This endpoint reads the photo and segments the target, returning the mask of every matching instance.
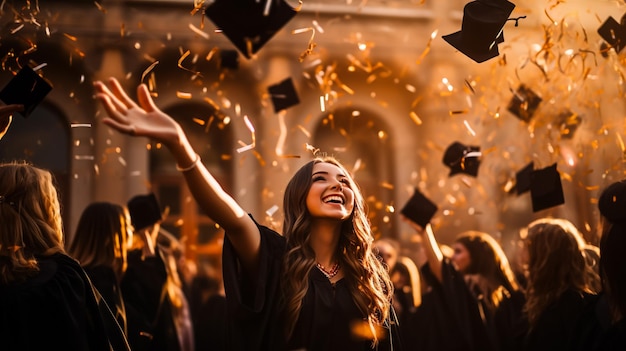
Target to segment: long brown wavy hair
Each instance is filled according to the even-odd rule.
[[[92,267],[103,266],[112,268],[120,280],[125,271],[127,264],[127,250],[129,241],[128,234],[132,228],[130,223],[127,209],[120,205],[108,202],[95,202],[88,205],[83,211],[80,218],[73,238],[68,249],[69,255],[78,260],[83,267]]]
[[[486,297],[485,302],[489,310],[493,312],[506,297],[510,296],[512,292],[519,290],[519,286],[505,254],[501,247],[498,243],[490,234],[477,231],[467,231],[458,235],[455,241],[461,244],[468,250],[470,257],[470,264],[462,274],[474,274],[479,275],[486,280],[486,284],[480,287],[482,294]]]
[[[596,293],[594,286],[598,286],[599,278],[587,260],[584,252],[585,242],[580,232],[570,221],[564,219],[550,218],[543,218],[532,222],[521,234],[528,253],[527,282],[527,299],[525,307],[531,329],[543,311],[558,299],[566,291],[571,289],[581,293]]]
[[[36,256],[47,256],[57,253],[64,253],[63,242],[64,238],[62,220],[57,192],[51,173],[45,170],[37,168],[24,162],[0,163],[0,284],[6,284],[23,281],[30,277],[36,275],[39,270]]]
[[[373,342],[377,342],[375,330],[389,317],[391,299],[393,292],[393,287],[386,269],[373,251],[373,237],[366,213],[366,206],[361,192],[347,170],[333,157],[315,158],[298,170],[286,187],[284,198],[284,218],[283,231],[287,241],[287,252],[285,257],[283,287],[285,308],[286,336],[290,337],[298,319],[304,297],[308,289],[308,280],[309,274],[316,264],[314,252],[310,245],[310,237],[311,217],[306,204],[307,195],[312,183],[313,166],[324,161],[339,167],[345,174],[354,193],[354,207],[351,217],[343,223],[336,255],[341,258],[341,266],[354,301],[367,320],[374,336]]]

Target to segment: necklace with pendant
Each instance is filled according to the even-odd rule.
[[[340,268],[339,262],[337,262],[328,270],[322,265],[320,263],[316,263],[317,268],[329,279],[333,278],[337,275],[341,267]]]

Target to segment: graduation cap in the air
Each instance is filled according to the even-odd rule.
[[[618,23],[614,18],[609,16],[605,21],[598,29],[598,34],[618,53],[626,46],[626,15],[624,15],[621,20],[621,23]]]
[[[464,173],[476,177],[477,175],[482,155],[478,146],[467,146],[459,142],[454,142],[444,151],[443,163],[450,168],[449,177],[459,173]]]
[[[127,206],[131,219],[132,225],[136,230],[140,230],[157,223],[161,221],[163,217],[163,214],[159,203],[154,193],[150,193],[148,194],[136,195],[128,201]]]
[[[507,110],[515,115],[516,117],[525,122],[529,122],[533,116],[539,105],[542,100],[542,98],[525,85],[521,84],[513,96],[508,105]]]
[[[219,64],[220,68],[226,68],[235,70],[239,68],[239,52],[235,50],[219,50],[219,58],[220,56]]]
[[[224,34],[247,59],[257,52],[285,25],[298,13],[287,3],[283,0],[216,0],[205,9],[205,14]]]
[[[401,210],[401,214],[416,223],[422,227],[425,227],[430,221],[438,209],[435,203],[434,203],[416,188],[415,187],[414,193]]]
[[[564,139],[572,139],[576,131],[582,122],[582,117],[576,113],[569,110],[561,112],[557,118],[557,121],[559,125],[561,137]]]
[[[34,71],[29,66],[24,66],[7,84],[0,92],[0,99],[6,104],[19,104],[24,105],[24,110],[20,114],[25,117],[28,117],[36,107],[46,96],[50,92],[52,88],[51,84]]]
[[[560,175],[557,169],[557,165],[555,162],[554,164],[542,169],[532,171],[530,178],[530,189],[533,212],[536,212],[562,204],[565,202]]]
[[[275,113],[288,108],[292,106],[297,105],[300,101],[295,87],[291,78],[288,78],[276,84],[269,86],[268,89],[274,109]]]
[[[530,163],[516,173],[516,178],[515,185],[512,190],[518,195],[526,192],[530,190],[530,178],[534,168],[534,162],[530,162]]]
[[[619,222],[623,222],[625,218],[626,208],[626,180],[622,179],[611,184],[602,191],[598,199],[598,207],[601,215],[605,217],[610,221],[614,223]],[[619,233],[624,233],[620,229]]]
[[[513,3],[505,0],[477,0],[465,4],[461,30],[460,31],[441,37],[446,41],[467,56],[477,62],[480,63],[495,57],[499,55],[498,44],[504,41],[502,33],[503,28],[515,6]]]

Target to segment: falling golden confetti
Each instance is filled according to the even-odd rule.
[[[463,123],[466,128],[468,131],[472,136],[476,136],[476,133],[472,128],[467,120],[464,120]]]
[[[141,80],[142,84],[144,82],[144,78],[153,70],[155,66],[159,64],[159,61],[155,61],[142,73]]]
[[[321,112],[325,112],[326,111],[325,102],[325,96],[320,96],[320,110]]]
[[[254,127],[247,116],[244,116],[244,122],[246,126],[249,130],[251,134],[252,143],[246,145],[243,141],[240,140],[239,143],[243,146],[235,150],[239,153],[254,149],[256,145],[256,140],[255,129]]]
[[[198,72],[185,68],[182,64],[185,59],[189,56],[191,52],[188,50],[182,54],[178,61],[177,66],[182,69],[186,71],[190,72],[201,77],[203,76]]]
[[[189,25],[189,29],[190,29],[195,33],[207,40],[209,39],[209,34],[196,27],[196,26],[190,23]]]
[[[423,122],[422,121],[418,115],[413,111],[412,110],[409,114],[411,119],[412,119],[414,123],[416,123],[418,125],[422,125]]]
[[[426,56],[427,56],[431,49],[431,44],[433,40],[437,37],[438,30],[436,30],[432,32],[428,41],[425,48],[416,61],[416,64],[420,65]]]
[[[276,146],[275,151],[278,156],[282,156],[284,151],[284,149],[283,151],[285,141],[287,137],[287,127],[284,120],[284,113],[278,113],[279,129],[280,133],[277,142]]]
[[[306,138],[311,138],[311,134],[306,128],[301,125],[297,125],[296,127],[306,136],[308,137]]]
[[[17,27],[11,30],[10,32],[12,35],[18,32],[22,29],[24,28],[24,24],[22,24]]]
[[[311,27],[306,28],[296,29],[292,31],[292,34],[297,34],[304,33],[310,31],[311,35],[309,39],[307,47],[299,56],[299,62],[303,62],[305,58],[312,54],[314,49],[317,45],[313,40],[314,40],[315,34],[316,33],[315,28]]]
[[[385,181],[380,184],[381,186],[382,187],[386,189],[392,190],[394,189],[394,185],[388,182],[385,182]]]
[[[213,47],[209,52],[205,58],[206,61],[211,61],[211,60],[219,50],[217,47]]]
[[[186,99],[188,100],[192,98],[192,94],[190,93],[178,91],[177,90],[176,95],[177,97],[181,99]]]
[[[449,111],[449,115],[451,116],[461,114],[465,114],[469,112],[467,109],[463,109],[465,110],[453,110]]]
[[[468,81],[469,80],[464,80],[465,84],[465,85],[471,92],[471,93],[475,95],[475,91],[472,85],[473,84]]]
[[[99,11],[105,14],[108,12],[106,10],[99,2],[95,1],[94,1],[94,3]]]
[[[373,340],[375,336],[378,340],[382,339],[387,338],[386,331],[383,327],[376,325],[372,325],[365,321],[354,321],[351,325],[351,332],[353,337],[357,339]]]
[[[190,13],[191,15],[195,15],[198,11],[202,10],[203,6],[205,2],[204,0],[194,0],[193,8]]]

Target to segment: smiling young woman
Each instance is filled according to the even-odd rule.
[[[400,350],[397,323],[391,305],[393,287],[386,270],[372,250],[373,236],[367,219],[364,200],[357,185],[343,166],[334,158],[320,158],[308,162],[297,171],[285,188],[283,236],[257,223],[219,184],[200,161],[179,124],[156,107],[145,84],[138,87],[138,104],[129,98],[115,78],[107,83],[95,82],[96,96],[102,103],[108,115],[102,122],[127,135],[151,138],[165,145],[174,157],[195,199],[201,208],[225,230],[223,254],[224,279],[229,315],[229,350],[374,350]]]

